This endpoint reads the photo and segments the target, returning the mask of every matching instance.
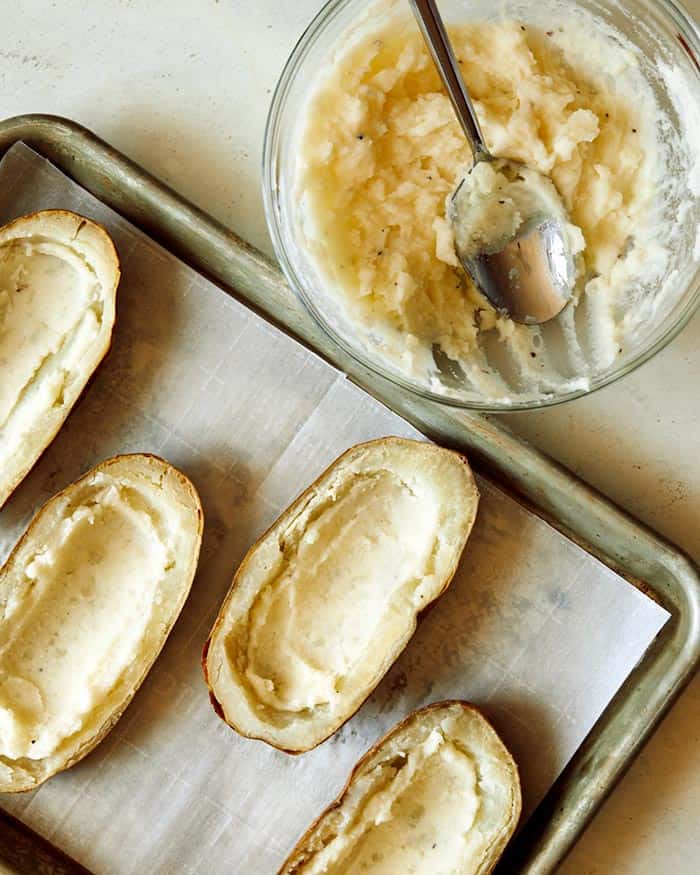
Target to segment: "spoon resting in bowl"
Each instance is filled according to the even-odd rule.
[[[454,234],[457,257],[477,287],[498,311],[519,323],[538,324],[551,320],[563,310],[572,298],[576,279],[574,255],[583,246],[580,232],[571,222],[553,182],[538,171],[519,162],[493,156],[488,150],[444,25],[434,0],[410,0],[417,21],[473,154],[473,165],[448,201],[447,214]]]

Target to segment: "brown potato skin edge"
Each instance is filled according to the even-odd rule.
[[[516,780],[516,804],[509,832],[501,842],[495,864],[515,831],[521,813],[522,801],[518,767],[510,752],[491,723],[480,709],[465,700],[455,699],[447,699],[428,704],[411,712],[375,742],[360,758],[352,768],[346,782],[338,795],[311,824],[296,843],[278,871],[276,875],[294,875],[295,869],[289,868],[293,862],[295,855],[299,854],[322,819],[329,813],[340,806],[357,773],[369,758],[375,754],[380,747],[415,720],[435,710],[450,706],[460,706],[464,712],[469,711],[481,717],[494,732],[508,755]]]
[[[200,497],[191,480],[178,469],[161,457],[150,453],[127,453],[113,456],[91,468],[77,479],[46,500],[34,515],[27,528],[13,548],[2,568],[9,564],[31,533],[36,519],[44,510],[49,503],[61,497],[98,469],[106,469],[116,463],[133,458],[153,460],[171,470],[193,499],[193,507],[197,510],[198,526],[196,535],[197,547],[196,553],[192,558],[192,569],[190,581],[182,596],[182,603],[153,658],[132,690],[116,711],[111,714],[92,739],[88,741],[64,764],[59,766],[31,784],[9,788],[0,787],[0,794],[13,794],[33,791],[53,776],[71,767],[88,755],[109,733],[120,718],[140,688],[159,656],[173,628],[179,617],[192,585],[197,567],[204,523],[204,515]]]
[[[208,688],[210,701],[214,710],[221,719],[242,737],[261,741],[282,752],[292,756],[296,756],[313,750],[341,729],[363,706],[410,643],[420,621],[434,606],[450,585],[459,565],[462,555],[475,521],[480,497],[473,473],[466,456],[454,450],[444,448],[439,445],[426,442],[426,446],[434,446],[458,459],[466,468],[474,488],[475,503],[462,548],[440,591],[416,614],[413,629],[404,646],[398,651],[386,672],[378,678],[375,684],[367,690],[367,694],[353,711],[344,718],[322,738],[306,747],[297,749],[288,749],[278,746],[264,738],[243,731],[232,721],[227,718],[221,703],[217,700],[209,681],[207,658],[211,640],[221,622],[238,582],[239,577],[250,555],[267,536],[282,516],[298,503],[302,502],[306,496],[331,470],[359,447],[369,447],[380,444],[406,441],[418,443],[424,443],[414,439],[391,436],[387,436],[353,445],[336,458],[324,471],[291,502],[247,551],[237,570],[204,646],[201,658],[205,682]]]
[[[114,281],[109,293],[114,295],[114,317],[109,333],[106,337],[104,350],[97,361],[93,370],[71,407],[67,409],[63,418],[57,422],[55,429],[50,434],[44,447],[31,465],[24,472],[20,472],[10,487],[6,497],[0,504],[0,510],[4,507],[24,480],[39,462],[51,445],[70,416],[76,409],[87,393],[98,371],[111,350],[113,335],[117,317],[117,292],[121,277],[121,262],[114,242],[110,235],[104,227],[98,223],[73,211],[61,209],[48,209],[35,211],[18,217],[1,227],[0,231],[11,228],[16,224],[42,216],[53,215],[69,216],[89,225],[99,233],[110,252],[114,270]]]

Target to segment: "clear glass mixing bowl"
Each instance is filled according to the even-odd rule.
[[[668,160],[669,173],[689,178],[683,203],[669,204],[678,231],[663,306],[609,368],[586,374],[584,381],[572,381],[563,391],[515,392],[497,397],[487,396],[452,376],[439,386],[405,375],[398,366],[382,357],[381,352],[347,315],[341,302],[321,279],[306,246],[294,183],[300,120],[319,71],[328,64],[344,33],[371,9],[378,26],[383,17],[409,11],[406,0],[386,0],[377,4],[368,0],[331,0],[317,15],[299,41],[285,67],[272,100],[265,137],[263,161],[263,185],[266,216],[276,254],[289,283],[318,324],[341,347],[369,369],[422,396],[447,405],[491,411],[539,408],[576,398],[619,379],[655,355],[681,331],[700,301],[700,165],[693,170],[688,153],[672,150]],[[641,52],[643,74],[653,90],[657,102],[670,123],[677,143],[698,143],[700,133],[700,31],[683,7],[672,0],[576,0],[563,6],[561,0],[493,3],[488,0],[442,0],[440,5],[447,23],[502,19],[505,15],[544,29],[563,23],[569,26],[579,17],[614,29]],[[659,65],[674,72],[670,82],[658,74]]]

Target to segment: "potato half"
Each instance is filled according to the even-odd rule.
[[[109,347],[115,316],[116,291],[120,275],[119,261],[113,242],[104,229],[79,215],[61,210],[47,210],[24,216],[0,228],[0,508],[58,432]]]
[[[337,875],[348,872],[367,872],[376,875],[395,875],[412,872],[434,875],[484,875],[492,870],[515,829],[521,812],[521,793],[517,766],[495,731],[478,710],[463,701],[440,702],[412,713],[373,747],[356,765],[341,795],[306,832],[279,871],[279,875]]]
[[[214,708],[235,730],[293,754],[309,750],[328,737],[359,708],[404,648],[415,630],[418,615],[446,589],[455,571],[476,514],[479,495],[469,466],[463,456],[428,443],[397,438],[387,438],[356,446],[344,454],[301,495],[248,552],[235,577],[204,649],[203,664]]]
[[[204,520],[197,492],[186,477],[163,460],[147,455],[124,455],[102,463],[43,505],[0,572],[0,792],[31,790],[57,772],[74,764],[94,748],[118,720],[153,664],[184,604],[196,569]]]

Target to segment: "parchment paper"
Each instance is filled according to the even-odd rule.
[[[343,729],[314,752],[294,758],[238,736],[217,718],[209,703],[199,663],[201,648],[234,572],[245,551],[294,496],[342,451],[359,440],[390,434],[418,436],[414,429],[347,381],[345,377],[255,315],[159,247],[24,146],[15,146],[0,164],[0,222],[47,206],[73,209],[104,224],[115,239],[124,266],[113,349],[88,392],[39,464],[0,514],[0,558],[4,558],[41,503],[89,467],[114,453],[139,450],[158,453],[185,471],[200,489],[207,521],[200,567],[189,599],[160,659],[116,729],[87,760],[28,795],[0,798],[0,804],[98,873],[273,873],[304,828],[340,790],[354,761],[384,732],[416,706],[447,697],[466,698],[484,707],[521,767],[526,813],[538,803],[669,615],[656,604],[483,479],[480,514],[460,568],[448,592],[422,622],[413,640],[370,700]]]

